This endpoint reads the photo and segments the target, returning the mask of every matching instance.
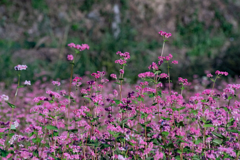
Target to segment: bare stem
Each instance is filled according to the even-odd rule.
[[[163,37],[164,42],[163,40],[163,44],[161,56],[162,57],[165,44],[165,41]]]

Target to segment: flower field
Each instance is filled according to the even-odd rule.
[[[12,67],[18,78],[15,84],[6,91],[3,83],[0,87],[0,155],[3,160],[13,159],[18,160],[26,159],[37,160],[69,160],[73,159],[94,160],[194,160],[210,159],[217,160],[240,159],[240,97],[239,92],[240,84],[231,84],[223,85],[221,89],[217,89],[216,82],[222,77],[228,76],[227,72],[217,70],[214,74],[208,73],[206,77],[211,85],[209,89],[202,87],[202,91],[196,92],[188,90],[200,85],[183,78],[179,77],[177,82],[171,81],[171,66],[179,64],[171,54],[164,53],[164,46],[171,34],[160,30],[159,35],[163,40],[163,47],[158,59],[150,64],[144,64],[150,71],[138,74],[139,82],[134,85],[126,84],[124,74],[128,67],[128,61],[132,55],[127,52],[123,53],[119,51],[115,53],[120,57],[115,62],[119,69],[119,73],[110,73],[110,79],[106,78],[105,71],[97,71],[91,74],[91,79],[73,74],[74,65],[82,61],[75,61],[76,57],[86,53],[91,48],[86,44],[81,45],[72,43],[67,45],[73,50],[68,56],[70,77],[66,77],[66,80],[55,80],[50,83],[43,78],[32,85],[29,80],[21,80],[21,75],[31,69],[24,65],[17,65]],[[180,91],[176,91],[171,87],[174,82],[180,87]],[[162,72],[163,67],[167,67],[167,73]]]

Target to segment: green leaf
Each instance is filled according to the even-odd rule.
[[[220,139],[215,139],[214,138],[213,143],[219,144],[218,145],[222,144],[222,140]]]
[[[150,95],[149,93],[149,98],[155,97],[153,96],[156,94],[152,93]]]
[[[177,108],[177,112],[178,111],[185,109],[187,107],[180,107],[182,108]]]
[[[228,109],[227,107],[223,107],[223,108],[227,113]]]
[[[119,78],[120,82],[121,81],[125,80],[123,78]]]
[[[239,131],[235,129],[236,130],[228,130],[229,132],[236,133],[240,133]]]
[[[57,130],[59,129],[55,126],[49,125],[45,127],[48,129],[51,130]]]
[[[24,86],[19,86],[16,88],[24,88]]]
[[[90,122],[98,121],[97,120],[101,117],[96,117],[98,118],[93,118]]]
[[[136,99],[138,99],[138,101],[142,101],[143,103],[144,99],[140,96]]]
[[[143,80],[145,81],[154,82],[154,80],[150,78],[144,78]]]
[[[155,75],[161,73],[161,71],[155,71],[154,73]]]
[[[116,104],[120,104],[120,100],[114,100]]]
[[[121,85],[121,83],[117,82],[113,82],[119,85]]]
[[[192,110],[191,113],[194,113],[192,114],[197,115],[198,111],[199,110]]]
[[[205,127],[207,128],[208,127],[215,127],[211,124],[206,124],[202,126]]]
[[[7,101],[4,101],[12,108],[16,108],[16,106]]]
[[[162,96],[162,91],[160,91],[162,90],[158,91],[158,94],[161,98]]]
[[[88,117],[92,117],[92,114],[88,112],[85,112]]]
[[[165,131],[160,133],[164,136],[168,136],[169,134],[170,133]]]
[[[41,141],[41,139],[39,138],[36,138],[32,139],[32,142],[35,143],[40,143]]]
[[[72,129],[67,131],[71,132],[76,133],[78,132],[78,129]]]
[[[80,51],[76,49],[75,48],[75,53],[78,54],[80,53]]]
[[[161,117],[161,119],[166,120],[172,120],[169,118]]]
[[[230,100],[234,97],[229,96],[228,99],[229,100]]]
[[[15,130],[16,129],[15,125],[11,125],[11,130]]]
[[[90,101],[91,101],[91,99],[87,97],[82,97],[84,98]]]
[[[221,134],[214,132],[211,133],[219,138],[224,139],[226,138]]]
[[[101,144],[100,147],[102,149],[110,147],[110,145],[108,144]]]
[[[202,139],[199,139],[194,142],[197,146],[200,142],[201,143],[204,141]]]
[[[138,104],[138,102],[134,100],[132,101],[136,104]]]
[[[3,157],[8,157],[6,156],[10,153],[8,151],[2,150],[0,147],[0,156]]]

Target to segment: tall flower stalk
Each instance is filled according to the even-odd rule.
[[[7,142],[9,138],[11,129],[12,128],[12,124],[14,113],[14,109],[16,108],[15,104],[17,95],[18,94],[18,90],[20,87],[20,82],[21,72],[22,70],[26,70],[27,68],[27,66],[25,65],[18,65],[13,68],[17,71],[19,71],[18,76],[18,80],[17,87],[14,97],[13,104],[12,104],[8,102],[7,102],[10,107],[12,108],[11,112],[11,116],[9,126],[8,137],[7,135],[5,146],[7,146]]]
[[[69,122],[70,115],[69,117],[70,112],[71,96],[72,81],[73,77],[73,73],[74,65],[75,65],[74,63],[74,59],[73,55],[69,55],[68,54],[67,59],[70,62],[71,66],[70,81],[69,85],[69,89],[68,92],[69,90],[68,99],[69,103],[67,107],[67,119],[68,117],[67,124],[67,128],[69,131],[70,120]],[[86,49],[89,49],[89,46],[86,44],[79,45],[79,44],[78,44],[71,43],[67,45],[71,48],[74,48],[75,49],[75,53],[77,54]]]

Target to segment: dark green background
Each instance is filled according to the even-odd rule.
[[[160,54],[162,45],[162,40],[158,33],[161,30],[171,32],[173,36],[167,42],[165,55],[171,53],[179,63],[178,67],[174,66],[171,71],[172,78],[176,80],[179,75],[190,80],[195,73],[200,77],[205,75],[204,71],[208,70],[213,73],[217,69],[229,72],[232,77],[240,74],[240,48],[239,28],[240,20],[240,3],[236,0],[221,0],[208,2],[210,0],[184,0],[177,3],[170,1],[164,4],[163,14],[159,14],[158,10],[148,1],[136,1],[120,0],[116,1],[108,0],[62,0],[58,1],[42,0],[0,0],[0,70],[1,68],[0,80],[10,85],[17,73],[14,71],[13,67],[18,64],[26,64],[29,68],[23,73],[22,78],[35,82],[37,79],[34,75],[42,71],[46,71],[46,76],[50,79],[57,79],[55,78],[67,79],[70,75],[70,68],[69,64],[66,60],[66,55],[74,52],[66,46],[72,42],[79,44],[85,43],[90,45],[90,50],[82,52],[79,60],[73,72],[82,76],[88,71],[93,72],[105,70],[108,75],[112,73],[118,73],[119,67],[113,62],[119,57],[115,54],[117,51],[130,52],[131,58],[128,63],[125,77],[129,77],[128,82],[134,83],[138,79],[137,75],[141,72],[147,71],[151,62],[157,59]],[[120,10],[121,22],[119,25],[121,31],[117,39],[113,35],[113,31],[111,25],[114,20],[114,13],[112,9],[114,4],[119,5]],[[47,50],[59,48],[56,55],[49,55]],[[43,37],[48,37],[48,40],[39,43]],[[28,51],[35,52],[31,56],[24,56],[24,53],[31,55]],[[35,29],[32,34],[29,31],[35,24]],[[95,17],[88,16],[90,13],[94,13]],[[171,21],[172,22],[170,27],[166,24]],[[142,17],[139,16],[143,10],[144,12]],[[38,53],[44,56],[38,57]],[[151,0],[154,3],[158,0]],[[80,15],[73,15],[78,12]],[[24,16],[20,16],[22,11]]]

